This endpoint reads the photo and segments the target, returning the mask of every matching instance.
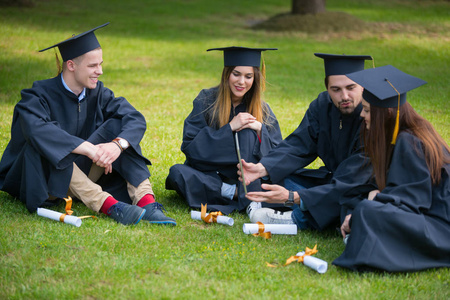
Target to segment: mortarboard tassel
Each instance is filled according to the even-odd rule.
[[[397,109],[396,120],[393,135],[392,139],[391,144],[394,145],[396,144],[396,140],[399,130],[399,118],[400,100],[400,94],[397,90],[390,82],[387,78],[385,79],[397,93],[398,95],[398,102]]]
[[[263,55],[261,52],[261,61],[262,59],[261,66],[261,72],[262,76],[261,81],[261,89],[264,93],[265,89],[265,78],[266,80],[265,64]]]
[[[56,48],[54,48],[56,62],[57,68],[57,73],[58,71],[57,75],[58,75],[62,73],[62,65],[59,58],[58,54],[56,50]]]

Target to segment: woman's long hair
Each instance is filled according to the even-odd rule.
[[[229,78],[232,72],[236,68],[233,66],[227,66],[229,67],[224,67],[217,97],[215,102],[211,109],[210,127],[220,128],[229,123],[230,113],[232,104],[231,91],[229,84]],[[267,106],[262,99],[262,88],[265,79],[259,67],[253,67],[254,75],[254,80],[251,88],[244,96],[243,102],[247,105],[247,112],[256,118],[256,120],[264,124],[268,125],[270,122],[269,118],[270,114]]]
[[[392,136],[394,130],[396,117],[396,109],[382,108],[370,105],[370,129],[362,131],[366,154],[371,160],[371,161],[376,182],[380,190],[384,189],[386,185],[387,174],[391,160],[394,145],[391,144]],[[434,128],[431,123],[417,113],[409,103],[405,102],[400,108],[400,115],[399,124],[400,132],[406,130],[420,139],[422,143],[423,151],[428,168],[430,172],[432,183],[437,186],[441,179],[441,170],[444,164],[450,163],[450,148]],[[420,153],[420,149],[417,148],[414,150]]]

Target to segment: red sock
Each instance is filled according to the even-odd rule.
[[[150,194],[146,194],[146,195],[141,198],[141,199],[137,204],[137,206],[142,207],[146,206],[147,205],[155,202],[155,200],[154,196]]]
[[[118,202],[116,199],[111,196],[109,196],[104,202],[100,210],[102,213],[107,214],[109,213],[107,213],[109,209],[109,208]]]

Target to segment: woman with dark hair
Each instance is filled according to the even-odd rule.
[[[362,116],[365,120],[365,130],[362,131],[366,154],[373,168],[373,181],[364,187],[358,187],[360,192],[365,189],[366,193],[355,197],[343,198],[341,202],[346,213],[341,229],[343,236],[348,236],[346,247],[342,255],[333,262],[336,265],[355,270],[377,269],[393,272],[412,271],[440,267],[450,267],[450,148],[429,122],[418,114],[406,100],[406,92],[426,83],[422,80],[406,74],[391,66],[386,66],[346,75],[364,88]]]
[[[202,90],[193,102],[193,110],[184,122],[183,139],[181,149],[186,156],[186,163],[173,165],[166,180],[166,189],[177,191],[187,202],[191,208],[200,208],[202,204],[206,204],[209,210],[218,210],[225,214],[238,210],[251,209],[250,202],[245,196],[244,188],[238,180],[236,166],[239,162],[235,139],[237,133],[241,157],[256,162],[278,144],[282,139],[278,121],[267,103],[262,100],[262,94],[265,85],[264,62],[261,67],[261,51],[277,49],[258,48],[228,47],[207,50],[223,50],[225,63],[220,84],[216,87]],[[260,190],[261,182],[254,182],[246,188],[249,190]]]

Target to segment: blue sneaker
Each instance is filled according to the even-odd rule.
[[[134,225],[138,224],[145,214],[146,210],[140,207],[122,202],[119,201],[108,209],[107,214],[110,217],[115,220],[115,221],[124,225]]]
[[[164,224],[176,226],[176,221],[173,219],[166,216],[163,212],[163,205],[157,202],[154,202],[143,207],[146,211],[142,219],[149,222],[149,223],[156,224]]]

